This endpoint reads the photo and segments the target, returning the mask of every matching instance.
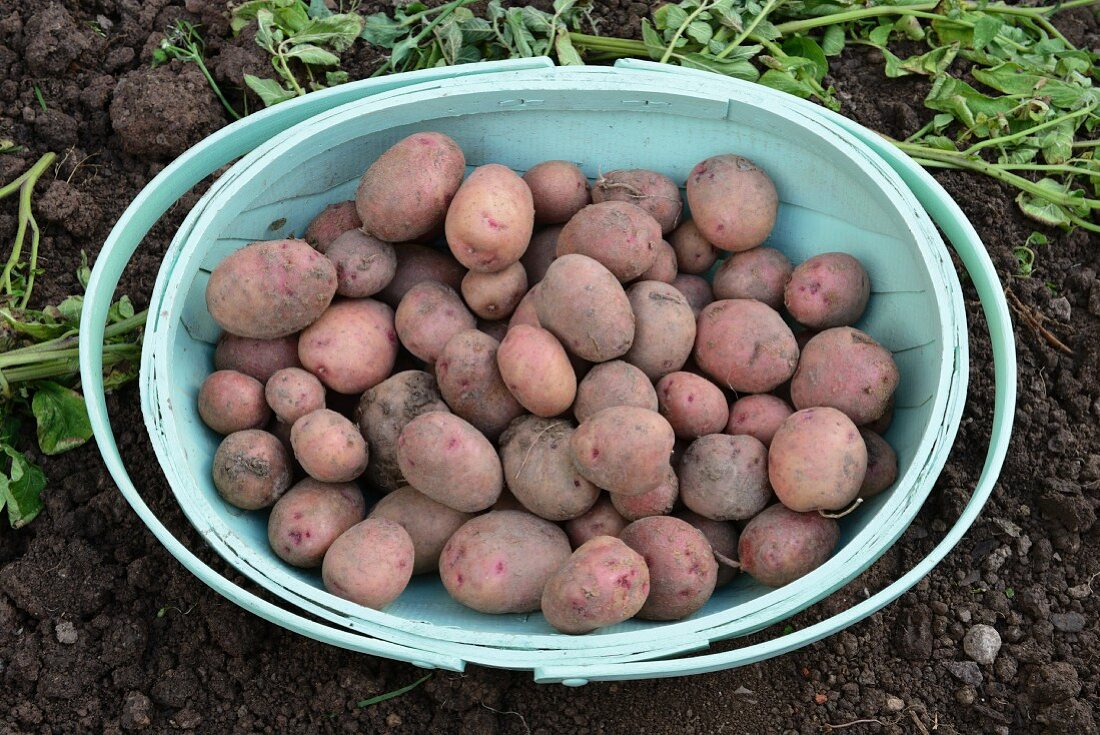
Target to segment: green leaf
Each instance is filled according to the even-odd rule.
[[[276,24],[285,32],[287,36],[292,36],[306,27],[310,22],[306,6],[296,0],[294,2],[275,9],[273,12],[276,20]]]
[[[759,83],[777,90],[803,98],[808,98],[814,94],[813,88],[807,83],[797,79],[790,73],[769,68],[759,79]]]
[[[408,29],[404,27],[396,20],[383,13],[379,12],[363,18],[363,29],[360,34],[361,38],[373,45],[391,48],[397,40],[408,34]]]
[[[946,136],[936,135],[927,135],[920,138],[919,142],[927,147],[939,150],[956,151],[958,150],[954,141]]]
[[[652,60],[659,60],[664,52],[664,43],[657,32],[647,19],[642,19],[642,40]]]
[[[108,318],[109,322],[113,323],[133,317],[135,312],[132,304],[128,296],[124,295],[111,306],[108,313]]]
[[[653,12],[653,19],[657,29],[674,31],[680,28],[687,20],[689,13],[679,6],[670,3],[662,6]]]
[[[884,75],[889,78],[896,78],[909,75],[912,72],[904,67],[904,61],[890,51],[886,48],[881,48],[880,51],[883,55],[885,60]]]
[[[83,300],[83,296],[69,296],[56,306],[64,320],[75,327],[79,326]]]
[[[312,19],[327,18],[333,15],[333,11],[328,8],[324,0],[310,0],[307,14]]]
[[[941,113],[933,116],[933,127],[937,130],[942,130],[954,121],[954,116],[947,113]]]
[[[86,289],[91,275],[91,270],[89,266],[86,252],[81,249],[81,263],[76,272],[76,276],[82,290]]]
[[[782,49],[790,56],[808,59],[813,65],[813,77],[819,83],[828,72],[829,65],[823,50],[816,41],[808,37],[796,36],[784,43]]]
[[[782,34],[776,26],[768,20],[764,20],[759,23],[753,32],[753,37],[761,39],[771,41],[781,38]]]
[[[1071,224],[1070,209],[1040,196],[1026,192],[1022,192],[1017,196],[1016,201],[1022,212],[1029,217],[1046,225],[1067,227]],[[1039,188],[1047,192],[1061,196],[1069,194],[1075,198],[1084,199],[1083,194],[1079,191],[1069,191],[1067,186],[1056,180],[1049,178],[1045,178],[1036,183]]]
[[[436,29],[440,45],[441,52],[448,64],[456,64],[464,42],[464,35],[458,22],[452,19],[448,19]]]
[[[261,9],[268,10],[275,5],[271,0],[250,0],[233,9],[231,17],[230,29],[235,36],[245,27],[249,25],[252,21],[257,19],[257,14]]]
[[[491,39],[495,37],[490,23],[483,18],[472,17],[461,21],[460,26],[462,30],[465,44],[473,44],[482,42]]]
[[[974,68],[971,73],[981,83],[1005,94],[1033,95],[1050,99],[1051,103],[1058,107],[1071,109],[1081,102],[1084,96],[1092,91],[1075,84],[1071,84],[1042,75],[1026,73],[1018,63],[1005,63],[990,69]]]
[[[308,43],[294,46],[286,52],[286,58],[295,58],[300,59],[303,63],[324,66],[334,66],[339,64],[339,57],[332,53],[312,44]]]
[[[334,71],[330,70],[326,70],[325,74],[326,82],[326,86],[331,87],[346,83],[349,78],[348,72],[343,70],[338,70]]]
[[[256,40],[257,44],[266,50],[271,54],[275,54],[276,36],[278,32],[281,41],[281,33],[275,27],[275,18],[271,11],[265,8],[260,10],[257,15],[258,27],[257,26]]]
[[[696,42],[704,46],[708,44],[713,35],[713,30],[709,24],[700,20],[696,20],[689,24],[686,30],[686,35]]]
[[[833,25],[827,28],[823,36],[821,46],[823,51],[826,56],[834,56],[838,55],[843,51],[846,41],[845,31],[841,26]]]
[[[75,391],[50,381],[42,381],[36,384],[31,407],[37,422],[37,436],[41,451],[48,455],[60,454],[83,444],[92,436],[92,429],[83,397]]]
[[[973,47],[977,50],[982,50],[996,37],[1004,24],[1002,20],[994,15],[990,15],[982,14],[980,18],[975,22],[975,26],[973,30]]]
[[[352,14],[342,14],[311,20],[308,25],[292,36],[291,40],[296,44],[311,43],[325,45],[339,52],[347,49],[361,35],[363,28],[363,21],[359,16]]]
[[[22,453],[7,445],[2,445],[0,449],[12,460],[7,475],[0,471],[0,508],[6,506],[10,525],[16,529],[23,527],[37,516],[43,508],[41,493],[46,484],[46,479],[41,469],[29,461]]]
[[[577,0],[554,0],[553,5],[554,13],[560,16],[567,14],[576,4]]]
[[[748,81],[757,81],[760,75],[755,66],[743,59],[719,59],[702,54],[692,53],[677,56],[681,66],[687,68],[708,71]]]
[[[521,14],[524,22],[527,28],[534,32],[549,35],[554,31],[553,16],[532,6],[524,6],[521,10]]]
[[[868,37],[869,41],[876,46],[885,46],[889,39],[890,34],[893,29],[892,24],[883,24],[872,30]]]
[[[265,106],[268,107],[293,98],[296,96],[294,92],[286,89],[277,82],[271,79],[262,79],[246,73],[244,80],[247,86],[263,101]]]
[[[566,28],[562,27],[556,35],[555,42],[555,50],[559,65],[583,65],[584,61],[573,45],[568,32]]]

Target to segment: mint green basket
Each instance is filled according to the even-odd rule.
[[[460,670],[466,662],[535,671],[536,679],[576,684],[591,679],[666,676],[731,667],[781,653],[841,629],[878,609],[916,582],[956,543],[989,494],[1007,446],[1015,387],[1011,328],[997,279],[980,242],[955,205],[923,171],[858,126],[790,96],[720,77],[647,64],[555,69],[545,58],[434,70],[350,84],[279,105],[234,123],[186,153],[152,181],[120,219],[96,262],[85,305],[81,350],[82,374],[99,447],[122,492],[152,531],[186,567],[222,594],[271,621],[325,642],[429,666]],[[738,151],[758,160],[775,179],[783,202],[772,243],[797,260],[828,250],[849,250],[867,264],[874,290],[867,320],[861,326],[893,350],[903,375],[895,421],[888,436],[900,453],[899,483],[845,520],[841,546],[828,564],[779,591],[761,587],[745,577],[717,594],[703,610],[676,624],[632,621],[583,637],[555,634],[539,616],[484,616],[452,602],[436,578],[418,578],[386,612],[368,610],[325,593],[316,574],[287,567],[269,551],[264,514],[244,514],[220,502],[208,474],[217,439],[198,419],[193,396],[207,371],[217,330],[206,312],[203,296],[207,274],[222,257],[252,240],[300,234],[311,217],[330,201],[349,198],[364,167],[382,150],[416,129],[449,133],[461,144],[471,165],[501,161],[521,171],[542,159],[575,159],[589,175],[619,167],[652,167],[682,181],[694,163],[717,152]],[[902,579],[856,607],[803,631],[757,646],[701,656],[684,655],[770,625],[812,604],[850,580],[882,554],[910,524],[947,458],[961,415],[967,379],[966,327],[959,284],[933,219],[950,238],[979,290],[991,327],[997,362],[997,415],[987,468],[966,512],[945,542]],[[187,216],[165,257],[151,301],[141,379],[143,412],[157,456],[181,507],[206,540],[231,566],[284,603],[276,606],[230,582],[184,547],[152,513],[126,474],[105,411],[97,345],[114,287],[126,263],[153,223],[192,185],[243,153]]]

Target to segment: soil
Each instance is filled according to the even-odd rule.
[[[50,479],[43,515],[18,533],[0,523],[0,733],[118,733],[123,731],[223,733],[813,733],[842,728],[850,733],[1097,733],[1100,669],[1098,630],[1100,462],[1100,248],[1085,232],[1048,231],[1031,278],[1018,277],[1014,251],[1037,226],[1019,214],[1008,189],[967,174],[935,173],[979,230],[1008,290],[1074,352],[1066,355],[1017,319],[1020,396],[1012,445],[996,491],[973,528],[935,571],[895,603],[838,635],[777,659],[738,669],[681,679],[592,684],[579,689],[533,685],[529,674],[470,667],[464,674],[440,673],[404,696],[359,709],[357,701],[412,683],[424,673],[409,665],[330,648],[262,621],[220,598],[179,565],[150,534],[115,489],[94,445],[40,461]],[[212,0],[8,0],[0,9],[0,136],[24,145],[25,152],[0,156],[0,181],[9,181],[49,150],[62,160],[39,188],[37,206],[44,232],[37,300],[48,303],[75,291],[81,250],[92,258],[124,207],[168,161],[229,120],[195,67],[177,62],[150,69],[150,55],[165,29],[179,17],[203,25],[211,69],[239,107],[242,75],[268,68],[249,32],[232,39],[223,5]],[[934,492],[902,539],[866,573],[830,598],[784,624],[800,628],[843,609],[893,580],[931,549],[957,517],[981,471],[992,414],[993,365],[976,297],[964,278],[971,335],[971,379],[968,403],[954,450]],[[881,132],[903,138],[924,123],[922,80],[882,78],[878,59],[856,47],[835,64],[832,77],[846,114]],[[108,403],[124,458],[149,503],[182,541],[221,568],[176,507],[142,427],[137,390],[132,385],[111,396]],[[170,234],[202,191],[189,193],[150,234],[118,289],[140,306],[148,297]],[[596,5],[603,32],[632,37],[648,4],[611,0]],[[978,623],[994,626],[1004,642],[993,664],[975,664],[961,648],[965,633]],[[1080,47],[1100,47],[1100,25],[1086,8],[1058,15],[1058,24]],[[380,56],[361,44],[343,60],[353,79],[370,74]],[[15,203],[6,201],[0,212],[0,241],[9,242],[15,230]],[[756,638],[782,634],[777,625]]]

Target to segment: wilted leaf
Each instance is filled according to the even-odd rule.
[[[295,97],[295,93],[282,87],[278,82],[270,79],[261,79],[247,73],[244,78],[246,84],[263,102],[265,106],[269,107]]]
[[[823,51],[826,56],[834,56],[838,55],[843,51],[846,41],[845,31],[838,24],[827,27],[824,33],[821,45]]]
[[[61,454],[85,443],[93,434],[83,397],[74,391],[51,381],[43,381],[36,384],[31,406],[37,422],[37,436],[40,449],[47,455]]]
[[[304,63],[309,64],[323,66],[334,66],[339,64],[339,57],[332,53],[317,46],[310,44],[301,44],[293,47],[287,51],[286,56],[289,58],[296,58]]]
[[[45,476],[40,468],[30,462],[23,454],[12,447],[7,445],[0,447],[10,460],[10,467],[7,474],[0,472],[0,508],[7,507],[9,522],[13,528],[21,528],[34,519],[42,509],[41,493],[46,484]]]

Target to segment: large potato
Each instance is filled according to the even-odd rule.
[[[577,383],[575,372],[564,349],[552,333],[542,328],[523,325],[517,325],[510,328],[497,352],[497,362],[501,375],[507,388],[521,405],[536,416],[549,417],[561,414],[572,405],[576,395]]]
[[[673,429],[659,413],[645,409],[629,406],[616,406],[600,411],[581,423],[570,439],[570,446],[574,464],[580,473],[592,483],[612,493],[639,495],[652,490],[665,480],[675,439]]]
[[[819,330],[831,327],[849,326],[857,322],[865,310],[870,294],[870,283],[868,275],[857,259],[845,253],[835,252],[817,255],[798,265],[791,274],[784,291],[784,302],[788,311],[795,320],[811,329]]]
[[[640,610],[648,596],[650,583],[648,569],[643,558],[617,538],[603,536],[585,543],[550,577],[543,590],[540,607],[548,623],[562,633],[581,634],[603,627],[619,623],[632,617]]]
[[[456,259],[470,270],[487,273],[499,271],[518,261],[528,246],[534,228],[534,209],[531,191],[521,178],[505,165],[487,164],[474,170],[459,189],[447,212],[445,228],[447,242]]]
[[[839,526],[836,521],[816,513],[799,513],[776,503],[752,519],[744,528],[739,539],[739,558],[741,569],[764,586],[781,587],[809,573],[828,560],[839,539]]]
[[[611,272],[599,262],[585,255],[571,254],[560,257],[552,263],[543,280],[539,283],[535,301],[536,312],[540,324],[555,335],[572,354],[592,362],[603,362],[624,355],[632,345],[635,333],[635,320],[630,302],[621,284]]]
[[[394,322],[394,313],[388,305],[369,299],[352,299],[335,302],[312,324],[303,331],[299,340],[299,357],[303,366],[315,375],[329,388],[342,394],[358,394],[381,382],[391,373],[396,360],[398,345]]]
[[[525,416],[515,420],[501,437],[501,456],[506,484],[513,495],[527,510],[547,520],[564,521],[581,516],[593,506],[601,491],[577,472],[573,465],[569,449],[569,441],[575,429],[566,421]]]
[[[223,439],[215,453],[212,472],[215,489],[225,501],[238,508],[246,510],[254,510],[270,506],[288,489],[291,479],[290,458],[279,439],[266,431],[250,429],[232,433]]]
[[[694,221],[690,219],[685,221],[671,233],[668,241],[676,253],[678,271],[683,274],[699,275],[707,272],[715,262],[717,258],[717,252],[711,244],[700,232]]]
[[[760,441],[748,435],[732,436],[721,434],[712,434],[699,438],[690,445],[679,464],[680,495],[683,502],[690,510],[713,520],[745,520],[760,512],[767,504],[772,494],[768,478],[768,451]]]
[[[220,335],[215,349],[214,364],[216,370],[234,370],[254,378],[264,384],[278,370],[290,367],[302,367],[298,355],[298,333],[268,340],[248,338],[224,332]]]
[[[434,363],[449,340],[456,334],[462,331],[476,328],[476,319],[453,289],[434,281],[426,281],[415,285],[405,294],[396,310],[395,321],[396,333],[404,347],[419,359],[429,363]]]
[[[200,417],[207,426],[219,433],[225,435],[248,429],[259,429],[265,426],[270,418],[271,412],[264,398],[264,386],[254,378],[236,371],[223,370],[213,372],[204,380],[199,392],[197,403]]]
[[[206,304],[212,318],[225,330],[239,336],[261,339],[273,339],[298,332],[316,320],[327,308],[335,295],[337,284],[336,269],[329,260],[302,240],[289,239],[252,243],[226,257],[214,268],[206,287]]]
[[[676,228],[683,210],[683,205],[678,186],[668,177],[659,173],[643,169],[629,169],[612,171],[600,177],[592,187],[592,199],[594,203],[609,201],[624,201],[635,205],[647,212],[660,224],[663,234],[668,234]]]
[[[777,310],[783,306],[784,290],[794,267],[783,253],[773,248],[758,247],[744,252],[735,253],[722,262],[714,276],[712,286],[716,299],[756,299]]]
[[[467,330],[456,334],[447,344],[435,364],[440,393],[455,414],[469,422],[491,440],[495,441],[511,421],[524,413],[524,409],[511,393],[501,376],[497,363],[498,341],[478,330]]]
[[[517,262],[500,271],[494,273],[468,272],[462,281],[461,292],[466,304],[480,318],[497,320],[509,317],[528,290],[527,276],[522,264]]]
[[[325,555],[322,566],[322,578],[325,588],[334,595],[373,609],[383,609],[395,600],[407,586],[412,574],[414,555],[414,547],[408,532],[396,522],[383,518],[368,518],[353,526],[335,540]]]
[[[297,483],[275,502],[268,519],[267,532],[270,546],[281,559],[294,566],[309,568],[320,566],[327,550],[336,539],[348,529],[365,518],[365,502],[361,491],[352,483],[329,484],[308,478]]]
[[[669,421],[679,439],[693,439],[710,434],[717,434],[725,428],[728,420],[728,407],[725,396],[715,384],[703,377],[689,372],[679,371],[663,376],[656,386],[660,413]]]
[[[704,308],[699,317],[694,353],[696,364],[719,384],[737,392],[760,393],[771,391],[792,377],[798,362],[799,352],[794,335],[778,313],[763,303],[746,299],[719,300]]]
[[[850,327],[837,327],[818,333],[808,341],[799,360],[798,367],[791,381],[791,398],[795,407],[799,409],[815,406],[829,406],[840,410],[859,426],[873,422],[885,415],[900,379],[899,372],[891,353],[865,333]]]
[[[797,411],[784,421],[773,438],[768,453],[768,477],[777,497],[786,507],[799,512],[824,510],[835,511],[846,508],[856,499],[864,482],[868,458],[866,446],[856,427],[847,416],[834,408],[818,407]]]
[[[411,135],[395,144],[375,160],[361,178],[356,195],[356,205],[364,231],[386,242],[407,242],[437,231],[443,223],[448,208],[460,187],[465,171],[465,158],[457,143],[446,135],[433,132],[424,132]]]
[[[564,223],[590,202],[588,182],[582,171],[573,163],[561,160],[553,160],[539,163],[527,171],[522,178],[531,190],[536,224],[553,224]]]
[[[298,419],[292,426],[290,439],[295,457],[309,475],[322,482],[338,483],[349,482],[362,474],[368,464],[368,446],[354,424],[342,415],[329,409],[323,408],[314,411]]]
[[[622,282],[631,281],[650,268],[656,259],[662,236],[660,224],[644,210],[628,202],[608,201],[587,206],[571,218],[565,225],[558,238],[557,249],[558,257],[568,254],[586,255],[600,262]]]
[[[438,572],[440,554],[447,541],[460,527],[475,516],[455,510],[433,500],[410,486],[404,486],[383,497],[370,511],[370,518],[384,518],[397,522],[406,529],[413,543],[414,554],[413,575]]]
[[[529,285],[533,286],[541,281],[550,265],[557,258],[557,242],[563,225],[553,225],[539,230],[534,233],[526,251],[520,261],[524,267]]]
[[[396,269],[393,279],[377,294],[376,298],[396,308],[409,289],[424,281],[436,281],[457,291],[467,270],[448,253],[425,245],[410,243],[404,243],[395,247]]]
[[[654,382],[667,374],[680,370],[691,354],[696,334],[696,321],[690,305],[686,297],[672,285],[655,281],[643,281],[632,285],[626,292],[636,321],[633,343],[622,359],[640,368]]]
[[[500,461],[492,444],[470,424],[457,416],[443,412],[431,412],[416,417],[405,426],[397,440],[397,459],[401,472],[410,485],[434,500],[462,512],[471,513],[487,509],[495,503],[503,486],[503,474]]]
[[[309,223],[303,238],[313,247],[321,253],[325,253],[330,245],[340,236],[349,230],[357,230],[362,224],[356,209],[356,203],[352,200],[348,200],[329,205]]]
[[[393,246],[358,230],[353,230],[343,234],[330,244],[325,255],[333,262],[337,273],[337,293],[342,296],[360,298],[374,295],[383,289],[393,280],[397,266],[397,259]]]
[[[778,197],[774,184],[764,171],[749,160],[740,156],[727,154],[712,157],[696,165],[687,179],[686,190],[688,204],[697,227],[704,238],[717,248],[732,252],[744,251],[760,245],[767,237],[775,223],[778,204]]]
[[[616,360],[595,365],[578,385],[577,395],[573,408],[577,421],[582,422],[602,409],[614,406],[635,406],[655,411],[659,408],[657,393],[648,377],[637,367],[621,360]]]
[[[716,586],[718,567],[710,544],[702,533],[683,520],[669,516],[653,516],[630,523],[620,535],[621,540],[644,558],[650,574],[650,592],[644,605],[637,614],[642,619],[667,621],[681,619],[697,611],[709,600]]]

